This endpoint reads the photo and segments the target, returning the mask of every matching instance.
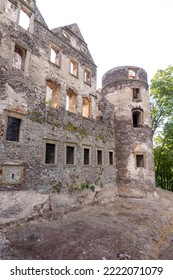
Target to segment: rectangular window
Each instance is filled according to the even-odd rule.
[[[71,112],[76,113],[76,107],[77,99],[77,95],[73,90],[69,89],[68,91],[67,89],[66,102],[66,110],[70,111]]]
[[[82,112],[83,117],[89,118],[90,116],[91,111],[90,113],[91,110],[91,101],[87,98],[83,97],[82,99],[83,103]]]
[[[9,117],[8,115],[7,123],[6,140],[9,141],[14,141],[18,142],[19,141],[20,127],[21,123],[21,119],[16,118],[12,117]]]
[[[136,100],[140,99],[140,93],[139,95],[140,91],[139,93],[139,88],[133,88],[133,99],[138,99]]]
[[[83,164],[85,165],[89,165],[90,163],[90,149],[88,148],[84,148],[83,151]]]
[[[97,150],[97,165],[102,165],[102,150]]]
[[[113,165],[113,151],[109,151],[109,165]]]
[[[84,82],[88,84],[89,85],[91,85],[91,71],[89,69],[85,69],[84,72]]]
[[[13,58],[12,66],[15,68],[20,69],[18,70],[23,70],[24,72],[25,64],[26,54],[26,50],[22,48],[19,46],[15,45],[14,51]]]
[[[144,155],[140,154],[139,154],[137,155],[136,156],[136,167],[145,167],[144,160]]]
[[[60,50],[57,46],[53,45],[51,45],[50,50],[50,61],[55,64],[59,66],[60,66]]]
[[[55,164],[55,144],[47,143],[46,144],[45,159],[45,163],[48,164]]]
[[[75,147],[73,146],[66,146],[66,164],[74,164],[74,162],[75,156],[74,158],[75,154]]]
[[[70,65],[70,74],[75,75],[73,76],[78,77],[78,62],[76,60],[72,59],[71,58]]]
[[[51,106],[53,108],[57,109],[59,107],[60,103],[60,85],[57,84],[49,80],[47,80],[46,95],[46,106]]]
[[[22,5],[21,7],[19,21],[19,25],[24,28],[24,29],[29,31],[30,27],[31,17],[31,12],[25,7],[27,6]]]

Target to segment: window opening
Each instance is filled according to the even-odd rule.
[[[139,88],[133,88],[133,99],[140,99],[140,94],[139,96],[140,91],[139,93]]]
[[[142,125],[142,111],[138,109],[139,110],[133,110],[132,113],[133,123],[133,127],[141,127]]]
[[[55,144],[46,143],[46,148],[45,163],[48,164],[55,164]]]
[[[129,78],[133,78],[133,80],[136,76],[136,75],[135,71],[134,71],[130,69],[129,68],[128,76]]]
[[[50,61],[55,64],[59,66],[60,66],[60,50],[57,48],[53,46],[51,46],[50,57]]]
[[[7,125],[6,140],[9,141],[14,141],[18,142],[19,141],[20,127],[21,123],[21,119],[16,118],[12,117],[9,117],[9,115],[7,121]]]
[[[5,8],[5,12],[9,15],[12,20],[15,21],[17,20],[17,16],[18,10],[17,6],[16,6],[12,3],[9,1],[7,1]]]
[[[60,85],[58,85],[55,83],[51,81],[47,81],[46,94],[46,105],[56,109],[59,107],[60,99],[59,101],[60,97]]]
[[[83,98],[83,104],[82,113],[83,117],[89,118],[90,116],[91,105],[91,101],[87,98]]]
[[[144,155],[136,155],[136,167],[144,167]]]
[[[97,150],[97,165],[102,165],[102,150]]]
[[[74,164],[74,151],[76,149],[72,146],[66,146],[66,164]]]
[[[73,90],[69,89],[68,91],[67,89],[66,104],[66,110],[67,110],[74,113],[76,112],[76,107],[77,95]]]
[[[66,39],[71,40],[71,38],[69,34],[67,32],[63,31],[63,35]]]
[[[87,69],[85,69],[84,72],[84,82],[90,85],[91,85],[91,71]]]
[[[109,165],[113,165],[113,152],[111,151],[109,151]]]
[[[26,50],[23,49],[16,45],[15,46],[13,58],[13,62],[12,65],[13,67],[18,69],[20,70],[24,70],[24,67],[26,55]]]
[[[70,62],[70,74],[75,75],[73,76],[78,77],[78,62],[76,60],[72,59]]]
[[[25,29],[25,30],[29,30],[30,24],[31,15],[26,7],[22,6],[20,11],[19,24],[19,25]]]
[[[84,150],[84,154],[83,161],[84,165],[89,165],[90,163],[90,149],[88,148],[84,148],[83,152]]]

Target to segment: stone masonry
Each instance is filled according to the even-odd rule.
[[[38,9],[35,0],[1,0],[0,5],[0,143],[0,190],[32,190],[45,192],[60,191],[65,191],[96,186],[115,186],[121,195],[133,194],[137,195],[140,192],[151,191],[155,188],[150,112],[147,79],[147,73],[141,68],[128,66],[115,68],[107,72],[103,77],[103,87],[101,91],[96,90],[97,68],[77,24],[68,25],[50,30]]]

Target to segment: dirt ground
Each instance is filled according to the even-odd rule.
[[[95,204],[82,209],[62,216],[52,215],[46,218],[42,218],[18,225],[4,228],[1,232],[5,241],[1,249],[0,259],[54,259],[59,260],[68,259],[72,260],[113,259],[173,259],[173,194],[159,190],[155,198],[151,197],[146,199],[124,198],[117,197],[114,203],[100,204]]]

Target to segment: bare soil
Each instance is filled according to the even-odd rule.
[[[1,249],[1,259],[53,259],[60,260],[67,259],[71,260],[114,259],[173,259],[173,194],[159,190],[155,198],[151,197],[146,199],[124,198],[117,197],[114,203],[109,203],[102,205],[95,204],[82,209],[62,216],[52,215],[46,218],[42,218],[18,225],[4,228],[1,232],[3,235],[5,242]]]

